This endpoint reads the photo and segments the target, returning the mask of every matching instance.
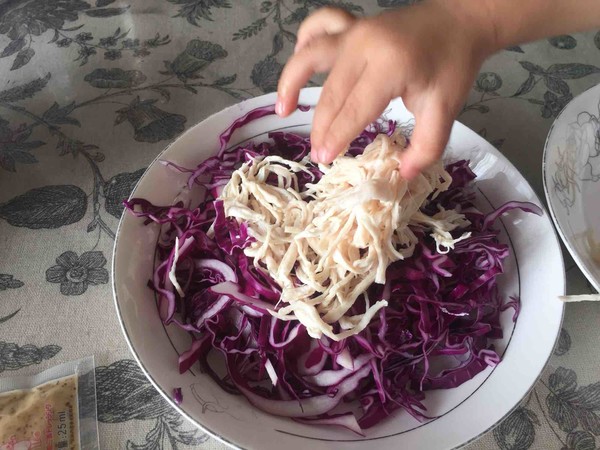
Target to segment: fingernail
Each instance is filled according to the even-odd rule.
[[[332,161],[330,157],[331,153],[328,149],[327,147],[320,147],[318,153],[318,159],[319,163],[324,164],[328,164]]]
[[[313,147],[310,150],[310,160],[316,164],[320,163],[319,162],[319,157],[317,153],[317,149]]]
[[[320,150],[317,148],[313,148],[311,155],[312,160],[315,164],[319,164],[320,162]]]
[[[275,109],[276,114],[280,116],[282,116],[284,113],[284,105],[282,101],[278,98],[276,102]]]

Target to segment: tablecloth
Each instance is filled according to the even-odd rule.
[[[188,424],[153,389],[133,360],[120,329],[112,300],[109,263],[123,197],[127,196],[146,167],[164,147],[186,129],[215,112],[238,101],[275,90],[280,71],[293,48],[298,25],[307,14],[323,4],[337,4],[359,15],[410,4],[408,0],[271,0],[16,0],[0,2],[0,377],[34,373],[64,361],[95,354],[100,444],[103,449],[216,449],[224,446]],[[502,150],[543,198],[541,163],[544,140],[554,117],[572,97],[600,81],[600,32],[561,36],[501,51],[486,62],[458,119]],[[600,346],[600,304],[568,304],[563,328],[554,355],[537,386],[519,407],[495,429],[467,447],[471,449],[593,449],[600,445],[600,382],[598,350]],[[570,257],[565,253],[569,293],[581,294],[593,291]]]

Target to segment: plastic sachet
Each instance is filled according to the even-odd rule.
[[[96,410],[95,369],[93,356],[62,364],[35,375],[0,378],[0,450],[99,450]]]

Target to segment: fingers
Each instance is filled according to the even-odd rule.
[[[443,103],[438,101],[427,101],[421,111],[416,114],[416,124],[411,138],[409,147],[403,155],[401,162],[400,172],[403,177],[410,180],[417,176],[420,172],[434,163],[441,157],[447,143],[452,128],[454,115],[447,110],[446,108],[442,107]]]
[[[311,158],[317,162],[322,162],[320,157],[335,151],[326,150],[325,142],[332,123],[344,105],[364,71],[366,65],[366,61],[359,57],[352,57],[347,51],[341,53],[325,82],[315,112],[313,119],[313,125],[311,133]],[[341,148],[334,157],[342,150]],[[348,123],[343,125],[347,127]]]
[[[338,8],[326,7],[318,10],[307,18],[301,25],[298,32],[296,46],[293,52],[297,52],[301,49],[311,40],[322,35],[329,34],[338,34],[345,31],[356,21],[356,17],[344,10]]]
[[[280,77],[278,87],[278,96],[276,104],[276,111],[278,115],[284,117],[292,113],[296,109],[300,89],[304,87],[313,74],[329,71],[333,65],[337,56],[339,44],[339,37],[334,35],[326,35],[314,39],[308,43],[299,51],[290,57],[284,68]]]
[[[329,164],[355,139],[366,126],[378,118],[390,101],[386,91],[381,89],[382,83],[380,77],[371,71],[365,70],[360,77],[346,98],[338,112],[332,117],[328,123],[319,123],[325,130],[323,134],[323,141],[316,143],[317,152],[316,159],[319,163]]]

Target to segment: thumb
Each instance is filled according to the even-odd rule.
[[[443,108],[439,102],[428,102],[420,113],[416,115],[416,122],[409,146],[402,156],[401,162],[400,173],[403,177],[409,180],[417,176],[425,169],[440,159],[447,143],[453,123],[453,115]]]

